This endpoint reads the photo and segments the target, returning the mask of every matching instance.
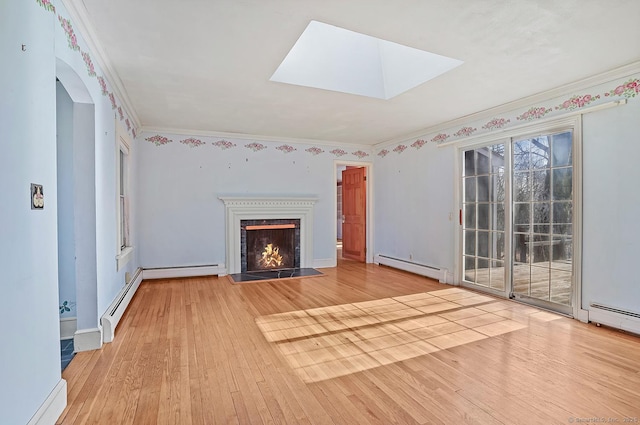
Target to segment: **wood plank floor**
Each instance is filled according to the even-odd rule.
[[[495,299],[388,268],[343,261],[334,269],[322,269],[326,276],[277,282],[230,283],[228,279],[216,277],[147,281],[143,282],[116,332],[115,341],[98,351],[78,353],[62,374],[68,383],[68,406],[59,419],[58,424],[246,424],[258,423],[307,424],[394,424],[461,423],[488,424],[570,424],[570,419],[611,418],[623,421],[640,417],[640,338],[609,329],[599,328],[509,301]]]

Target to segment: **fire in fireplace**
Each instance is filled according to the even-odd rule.
[[[242,262],[241,266],[242,272],[289,269],[300,267],[300,219],[276,219],[274,220],[241,220],[241,252]]]

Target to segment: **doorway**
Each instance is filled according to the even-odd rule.
[[[79,335],[98,328],[97,279],[95,169],[95,106],[90,94],[81,79],[70,66],[58,58],[56,64],[56,81],[57,187],[58,282],[61,338],[65,340],[73,340],[73,351],[91,350]],[[61,346],[61,354],[70,348],[68,343]]]
[[[336,254],[337,260],[345,259],[362,262],[372,262],[371,207],[371,164],[365,163],[336,161],[335,166],[336,195],[335,210],[337,215],[336,226]]]
[[[566,127],[530,135],[518,136],[489,144],[461,149],[461,252],[462,284],[483,291],[502,295],[540,307],[570,315],[574,313],[577,286],[575,249],[576,215],[574,164],[575,153],[579,148],[574,128]]]

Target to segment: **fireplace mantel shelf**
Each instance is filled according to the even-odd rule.
[[[275,206],[280,208],[284,208],[288,206],[306,205],[310,204],[312,205],[317,201],[318,197],[261,197],[253,196],[255,197],[239,196],[220,196],[218,198],[224,202],[226,206],[234,205],[237,206]]]
[[[318,198],[314,196],[303,195],[298,197],[274,196],[243,196],[224,195],[217,197],[224,202],[226,211],[226,269],[228,274],[240,273],[241,269],[240,236],[240,220],[273,219],[300,219],[300,267],[305,268],[313,268],[313,211],[314,205]]]

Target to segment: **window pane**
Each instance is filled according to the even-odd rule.
[[[465,254],[470,255],[475,255],[476,250],[475,247],[475,231],[465,231],[465,248],[464,250]]]
[[[491,177],[492,181],[491,185],[492,191],[492,200],[502,202],[505,200],[505,190],[504,173],[493,175]]]
[[[504,259],[504,245],[505,241],[504,240],[505,236],[504,232],[493,232],[491,241],[492,241],[490,257],[494,259]]]
[[[513,146],[514,149],[513,154],[514,159],[513,163],[513,167],[515,171],[520,170],[530,170],[530,140],[521,140],[514,143]]]
[[[549,141],[547,136],[541,136],[536,138],[531,139],[531,169],[537,169],[548,168],[550,164],[549,157]]]
[[[122,249],[126,246],[126,242],[125,238],[126,234],[125,229],[125,201],[123,196],[120,196],[120,200],[119,204],[120,210],[120,227],[119,232],[120,230],[120,243]]]
[[[475,204],[471,203],[473,204],[465,204],[464,211],[465,209],[465,228],[471,229],[475,229],[476,227],[476,211]]]
[[[490,219],[489,210],[490,212],[490,204],[477,204],[477,223],[478,229],[482,229],[487,230],[489,229]]]
[[[514,233],[514,262],[527,263],[529,262],[529,235],[521,233]]]
[[[491,230],[505,231],[505,215],[504,204],[499,204],[493,203],[495,204],[491,204],[492,216],[493,225]]]
[[[535,234],[530,237],[529,243],[531,250],[531,262],[536,265],[541,266],[549,267],[550,253],[550,239],[548,235],[541,235]]]
[[[550,224],[550,203],[533,203],[533,221],[534,225],[546,224]],[[541,233],[549,233],[548,229],[547,231]]]
[[[550,269],[547,267],[539,267],[536,265],[532,265],[531,270],[530,296],[533,297],[544,300],[549,300],[550,292]]]
[[[489,186],[490,176],[481,176],[477,178],[477,202],[485,202],[489,201]]]
[[[482,148],[476,152],[476,174],[478,175],[485,174],[489,174],[489,158],[488,153],[486,148]]]
[[[475,155],[475,151],[471,150],[470,151],[466,151],[464,154],[465,172],[464,176],[474,176],[475,174],[475,161],[474,159]]]
[[[531,200],[530,171],[523,172],[514,172],[514,187],[513,192],[515,202],[524,202]]]
[[[465,256],[464,259],[465,271],[464,269],[465,280],[472,282],[475,282],[476,277],[475,274],[475,258],[473,257]]]
[[[516,232],[529,232],[530,216],[530,204],[518,203],[514,205],[514,228]]]
[[[489,261],[485,259],[477,259],[476,283],[483,286],[489,286],[490,282],[490,276]]]
[[[120,151],[119,152],[119,165],[118,163],[119,171],[119,178],[120,182],[119,193],[121,195],[125,195],[125,156],[124,152]]]
[[[572,271],[567,271],[557,270],[551,269],[550,273],[551,285],[550,301],[559,303],[571,306]]]
[[[490,234],[489,232],[477,231],[477,256],[486,258],[489,257],[489,246],[490,240],[489,236]]]
[[[530,286],[531,272],[531,268],[529,264],[523,263],[515,263],[513,266],[513,292],[520,294],[529,294]]]
[[[476,184],[475,177],[469,177],[464,179],[465,193],[465,202],[475,202],[476,200]]]
[[[499,145],[493,145],[491,148],[491,173],[495,174],[504,172],[505,161],[504,160],[505,144],[501,144]]]
[[[572,221],[572,202],[553,202],[553,224],[560,224],[571,225]]]
[[[490,272],[490,287],[494,289],[503,290],[505,286],[504,273],[504,265],[503,261],[491,261],[490,264],[491,267]]]
[[[557,237],[553,239],[552,249],[552,253],[553,259],[551,267],[558,269],[567,269],[571,272],[572,250],[572,241],[571,237]],[[564,267],[568,264],[568,268]]]
[[[553,136],[552,147],[552,164],[554,167],[570,165],[572,164],[572,132],[567,132],[565,133],[557,134]]]
[[[568,200],[572,199],[572,168],[571,167],[567,168],[561,168],[553,170],[553,200]]]
[[[550,170],[546,170],[542,171],[536,171],[532,172],[532,201],[541,201],[550,199]]]

